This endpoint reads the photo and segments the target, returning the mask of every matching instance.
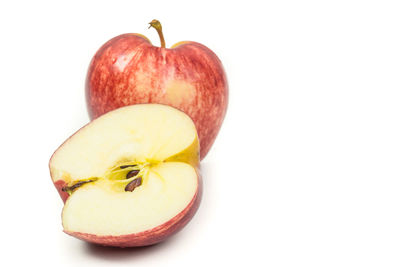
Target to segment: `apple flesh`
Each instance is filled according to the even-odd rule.
[[[224,119],[228,102],[228,83],[222,63],[216,55],[207,47],[199,43],[186,41],[178,43],[170,48],[166,48],[159,21],[154,21],[150,24],[159,31],[162,47],[153,46],[147,38],[139,34],[123,34],[108,41],[97,51],[92,60],[89,67],[86,80],[86,97],[89,114],[92,119],[117,108],[128,105],[146,103],[157,103],[169,105],[183,111],[191,117],[196,126],[200,141],[200,159],[204,158],[214,142]]]
[[[62,214],[62,224],[66,233],[86,241],[103,245],[122,247],[144,246],[157,243],[180,230],[193,217],[200,203],[201,191],[201,179],[199,175],[199,144],[194,123],[186,114],[172,107],[156,104],[144,104],[123,107],[108,113],[94,120],[78,131],[56,150],[50,161],[50,173],[56,187],[65,203]]]

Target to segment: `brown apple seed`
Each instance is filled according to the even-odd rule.
[[[125,191],[130,191],[131,193],[134,189],[142,184],[142,177],[138,177],[140,178],[137,178],[133,180],[129,183],[127,185],[125,188]]]
[[[140,171],[138,170],[132,170],[128,172],[126,176],[126,180],[127,179],[131,178],[137,175]]]
[[[130,167],[134,167],[138,165],[133,164],[135,165],[122,165],[121,164],[120,169],[124,169]]]

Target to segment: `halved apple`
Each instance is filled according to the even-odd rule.
[[[66,233],[86,241],[104,245],[124,247],[143,246],[158,243],[179,230],[192,218],[198,207],[201,195],[201,180],[198,169],[199,163],[199,144],[195,125],[186,114],[172,107],[156,104],[143,104],[124,107],[110,112],[96,119],[78,131],[58,148],[51,158],[49,166],[52,180],[65,203],[62,214],[62,223]]]

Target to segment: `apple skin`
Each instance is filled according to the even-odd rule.
[[[138,233],[118,236],[97,236],[92,234],[64,231],[66,233],[84,241],[100,245],[125,248],[126,247],[139,247],[153,245],[163,241],[180,230],[190,221],[197,211],[201,201],[202,193],[202,179],[197,170],[198,176],[198,185],[197,190],[190,203],[187,205],[185,209],[165,223],[149,230]]]
[[[127,105],[147,103],[154,103],[170,105],[188,114],[195,123],[200,142],[200,159],[204,158],[210,149],[218,133],[226,113],[228,102],[228,84],[225,72],[221,62],[215,54],[204,45],[194,42],[181,42],[170,48],[164,48],[153,46],[147,38],[138,34],[123,34],[112,39],[105,43],[97,52],[90,63],[86,79],[86,100],[90,118],[94,119],[107,112]]]
[[[55,182],[54,183],[55,186],[57,191],[62,199],[64,203],[65,203],[68,198],[69,198],[69,194],[68,193],[63,191],[62,188],[68,184],[63,180],[60,179]]]

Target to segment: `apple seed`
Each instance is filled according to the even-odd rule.
[[[138,165],[133,164],[135,165],[122,165],[121,164],[120,169],[124,169],[130,167],[134,167]]]
[[[125,188],[125,191],[130,191],[131,193],[134,189],[142,184],[142,177],[138,177],[140,178],[137,178],[133,180],[129,183],[127,185]]]
[[[140,171],[138,170],[132,170],[128,172],[126,176],[126,180],[127,179],[131,178],[137,175]]]

